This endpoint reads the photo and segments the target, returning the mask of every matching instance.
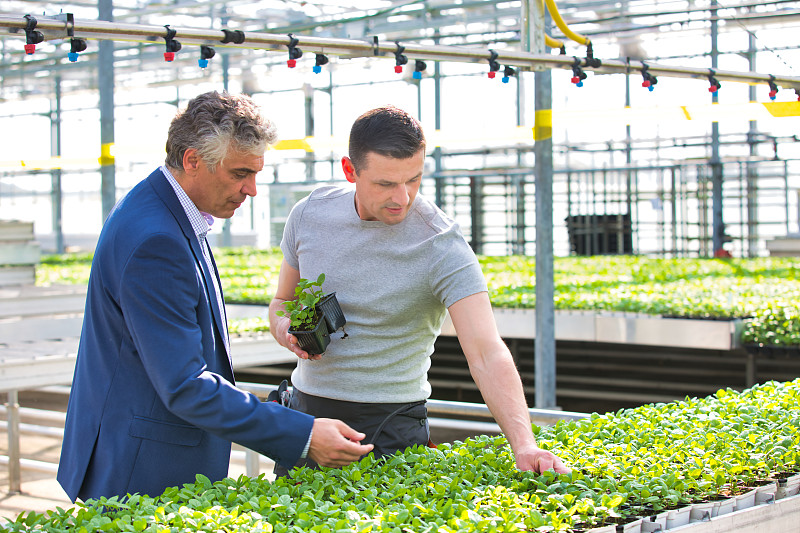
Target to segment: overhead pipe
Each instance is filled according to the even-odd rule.
[[[545,45],[550,48],[561,49],[564,45],[563,41],[554,38],[547,34],[545,34]]]
[[[86,21],[76,20],[70,23],[56,18],[40,18],[36,28],[45,34],[46,39],[66,39],[69,27],[76,37],[96,39],[125,40],[156,44],[168,35],[164,26],[114,23],[101,21]],[[305,49],[312,52],[351,57],[392,56],[396,48],[396,41],[379,42],[376,37],[369,41],[306,36],[298,38]],[[223,31],[193,28],[173,28],[183,43],[196,45],[211,44],[228,47],[285,51],[290,38],[286,35],[263,33],[247,33],[244,43],[222,43]],[[404,44],[407,56],[427,60],[483,63],[487,60],[490,51],[458,46]],[[511,50],[498,50],[497,61],[503,64],[530,69],[538,65],[552,68],[571,69],[574,58],[562,55],[540,54]],[[714,74],[717,79],[743,83],[766,83],[773,82],[800,92],[800,77],[771,75],[752,72],[726,71],[717,70]],[[708,68],[682,67],[647,63],[649,72],[656,75],[707,80],[709,73]],[[628,73],[632,69],[640,69],[643,65],[640,61],[603,60],[602,65],[592,70],[597,73]],[[0,27],[5,27],[18,32],[25,29],[26,23],[25,18],[0,15]]]
[[[561,16],[555,3],[555,0],[545,0],[548,10],[553,20],[561,31],[563,32],[565,36],[574,41],[587,46],[591,43],[590,39],[587,37],[571,30],[564,20]]]

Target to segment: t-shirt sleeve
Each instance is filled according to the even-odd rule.
[[[303,212],[308,200],[308,196],[295,204],[291,210],[286,222],[280,246],[285,260],[291,267],[299,271],[298,248],[298,235]]]
[[[434,239],[432,256],[434,259],[430,273],[430,285],[433,292],[442,303],[448,308],[457,301],[477,293],[488,291],[487,283],[480,267],[477,257],[467,243],[457,225],[454,225]]]

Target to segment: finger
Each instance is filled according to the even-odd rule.
[[[344,453],[361,456],[373,449],[373,444],[361,444],[361,442],[344,439],[340,448],[339,449]]]
[[[538,473],[542,473],[546,471],[554,468],[554,462],[552,457],[546,455],[537,457],[536,464],[536,470]]]
[[[365,445],[364,446],[358,445],[358,447],[352,450],[350,450],[341,458],[344,462],[344,464],[349,464],[358,460],[372,451],[373,445]]]
[[[299,358],[304,359],[309,359],[309,355],[306,351],[299,347],[299,345],[295,344],[293,345],[292,346],[292,350]]]
[[[345,439],[358,443],[367,436],[363,433],[358,431],[352,428],[344,422],[340,422],[340,432]]]
[[[343,449],[333,453],[318,463],[324,466],[346,466],[358,460],[363,456],[369,453],[373,448],[373,444],[365,445],[360,445],[353,443],[348,445],[348,449]],[[355,446],[351,448],[350,446]]]
[[[366,438],[366,434],[358,432],[348,427],[346,432],[342,432],[342,435],[348,440],[357,444],[360,444],[362,440]]]
[[[367,444],[365,445],[357,444],[358,448],[354,451],[359,457],[367,454],[371,451],[373,450],[374,446],[373,444]]]

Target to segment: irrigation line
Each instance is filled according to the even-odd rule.
[[[42,17],[37,19],[36,30],[42,32],[47,40],[68,39],[70,29],[74,37],[87,39],[131,41],[163,45],[168,31],[164,26],[76,20],[71,23],[59,18]],[[225,36],[224,31],[183,27],[169,27],[176,32],[174,39],[184,44],[256,49],[287,52],[290,39],[288,35],[254,32],[245,32],[245,41],[241,44],[221,42]],[[294,35],[303,51],[347,57],[394,57],[398,43],[394,41],[358,40]],[[710,74],[718,80],[746,83],[768,83],[772,78],[777,85],[800,91],[800,77],[775,75],[744,71],[711,70],[707,68],[684,67],[647,63],[646,67],[649,73],[658,76],[677,77],[707,80]],[[428,45],[401,42],[406,56],[415,59],[477,63],[488,62],[492,51],[471,47],[444,45]],[[504,49],[494,50],[497,55],[496,61],[501,64],[526,69],[537,67],[571,69],[576,58],[572,56],[541,54]],[[598,73],[636,73],[646,66],[642,61],[603,60],[599,67],[588,67],[584,58],[578,58],[582,61],[581,68]],[[23,36],[28,21],[22,16],[0,15],[0,27],[8,28],[10,33]]]

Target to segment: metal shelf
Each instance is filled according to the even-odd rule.
[[[640,314],[585,311],[555,311],[555,340],[687,348],[718,350],[732,350],[740,347],[739,337],[743,323],[742,319],[724,320],[673,318]],[[523,309],[494,308],[494,314],[500,335],[506,339],[535,339],[535,309]],[[455,329],[448,314],[441,335],[455,336]]]

